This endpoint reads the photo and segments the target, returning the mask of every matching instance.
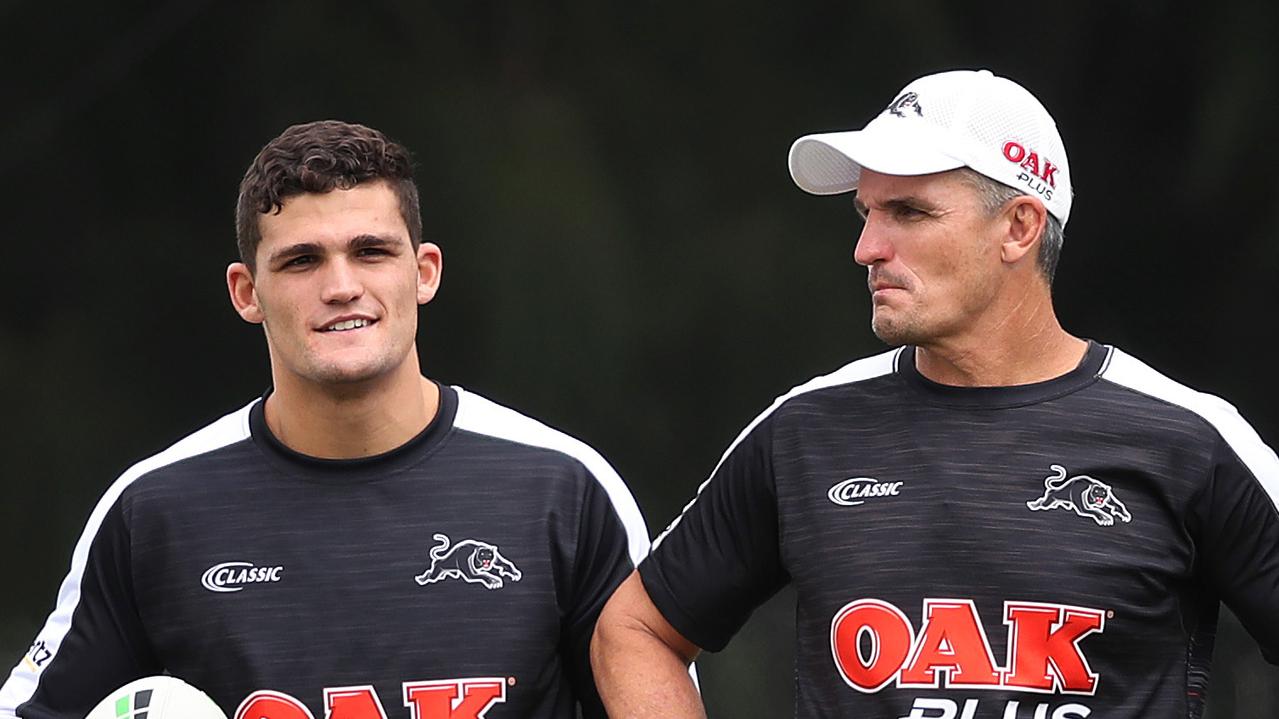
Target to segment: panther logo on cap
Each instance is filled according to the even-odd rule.
[[[917,93],[912,92],[908,92],[899,96],[888,106],[887,111],[899,117],[905,117],[903,110],[908,108],[912,108],[917,116],[922,117],[922,107],[919,105]]]

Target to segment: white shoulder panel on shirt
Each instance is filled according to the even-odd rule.
[[[1213,426],[1254,476],[1275,505],[1279,509],[1279,458],[1232,405],[1217,396],[1195,390],[1170,379],[1136,358],[1113,347],[1101,374],[1102,378],[1146,395],[1184,408],[1196,414]]]
[[[653,542],[654,548],[678,525],[683,516],[696,503],[697,499],[733,450],[762,422],[788,401],[798,396],[822,389],[859,382],[890,374],[896,371],[897,363],[904,348],[898,348],[854,361],[828,374],[819,376],[794,387],[786,393],[776,398],[773,403],[746,426],[724,452],[708,478],[701,483],[694,497],[671,523]]]
[[[628,488],[612,466],[595,450],[583,442],[523,414],[459,387],[453,386],[458,395],[458,407],[453,426],[459,429],[536,447],[553,450],[569,456],[582,463],[605,490],[627,533],[629,554],[636,565],[648,551],[649,541],[646,524],[636,502]]]
[[[115,504],[125,489],[140,477],[159,468],[238,442],[250,436],[249,409],[260,400],[256,399],[243,408],[225,416],[180,440],[165,450],[137,463],[124,472],[106,491],[93,510],[73,551],[70,569],[60,586],[55,607],[33,644],[45,661],[38,661],[29,654],[17,664],[0,690],[0,719],[14,716],[17,707],[33,696],[43,669],[56,658],[59,647],[71,628],[71,619],[81,597],[81,580],[86,569],[89,550],[109,509]]]

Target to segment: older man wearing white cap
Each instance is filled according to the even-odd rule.
[[[640,567],[613,595],[597,626],[591,655],[603,699],[612,717],[700,717],[705,711],[684,667],[700,650],[721,650],[758,605],[788,583],[796,587],[796,716],[901,719],[1128,719],[1201,715],[1219,603],[1232,607],[1272,662],[1279,662],[1279,510],[1279,460],[1229,404],[1172,381],[1116,347],[1078,338],[1061,327],[1052,306],[1051,285],[1072,200],[1070,169],[1056,124],[1026,89],[986,71],[933,74],[910,83],[863,130],[809,135],[793,143],[789,167],[798,186],[813,194],[853,193],[864,224],[853,258],[867,268],[875,334],[895,348],[801,384],[775,401],[746,427]]]

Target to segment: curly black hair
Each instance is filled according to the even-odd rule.
[[[377,130],[362,125],[331,120],[292,125],[262,148],[250,165],[241,182],[236,210],[236,235],[241,260],[252,270],[261,236],[259,215],[282,211],[284,200],[305,193],[324,193],[337,189],[348,189],[370,181],[385,181],[394,192],[414,249],[420,245],[422,232],[418,192],[413,180],[411,159],[407,150]]]

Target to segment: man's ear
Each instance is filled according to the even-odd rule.
[[[253,273],[243,262],[233,262],[228,267],[226,273],[226,280],[231,302],[236,311],[245,321],[256,324],[261,324],[264,320],[264,316],[256,295]]]
[[[442,272],[442,253],[439,247],[433,243],[422,242],[417,249],[418,278],[417,299],[419,305],[424,305],[433,299],[439,288]]]
[[[1007,232],[1001,243],[1001,259],[1005,262],[1011,264],[1018,262],[1032,251],[1037,251],[1037,247],[1047,223],[1047,210],[1037,198],[1025,195],[1011,199],[1001,215],[1007,222]]]

